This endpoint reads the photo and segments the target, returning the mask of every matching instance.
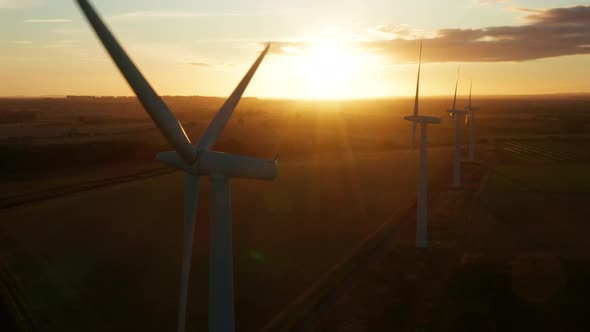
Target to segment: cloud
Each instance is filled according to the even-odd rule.
[[[425,38],[424,43],[424,60],[428,62],[483,62],[522,61],[553,57],[572,55],[590,54],[590,22],[590,6],[578,6],[574,7],[546,9],[542,10],[526,10],[525,24],[517,26],[503,26],[474,29],[441,29],[436,32],[436,36]],[[395,37],[385,40],[377,40],[354,44],[358,47],[369,49],[395,59],[401,62],[412,62],[416,60],[419,41],[407,33],[393,26]],[[274,53],[286,54],[285,49],[294,48],[302,49],[308,47],[308,43],[288,42],[278,42],[270,51]],[[380,30],[389,31],[388,26],[381,26]]]
[[[201,54],[189,47],[174,43],[133,43],[126,46],[127,49],[130,56],[139,62],[146,62],[157,63],[161,65],[180,65],[184,66],[191,65],[204,68],[208,66],[208,62],[206,58],[201,57]]]
[[[540,10],[520,9],[526,12],[531,13],[524,18],[535,23],[540,23],[562,25],[577,25],[590,24],[590,6],[574,6],[576,7],[562,8],[555,8],[547,10]]]
[[[73,20],[69,19],[28,19],[23,22],[28,23],[57,23],[70,22]]]
[[[404,39],[411,34],[407,25],[402,25],[387,24],[381,25],[369,29],[369,32],[379,35],[385,38],[391,39],[398,38]]]
[[[61,35],[69,35],[81,33],[86,31],[87,30],[77,28],[73,28],[67,29],[68,28],[63,28],[61,29],[55,29],[51,30],[53,33]]]
[[[40,47],[41,48],[53,49],[56,48],[69,48],[77,45],[81,42],[78,40],[59,40]]]
[[[238,14],[230,13],[199,12],[173,11],[139,11],[135,12],[131,12],[109,16],[111,21],[123,21],[146,20],[153,20],[191,18],[210,17],[233,16],[238,16]]]
[[[512,1],[510,0],[474,0],[474,4],[478,6],[489,7],[487,6],[498,4],[504,4],[509,3]]]
[[[15,40],[17,41],[13,41],[13,43],[21,45],[28,45],[32,44],[32,41],[26,40]]]
[[[196,67],[200,69],[214,70],[223,69],[235,66],[235,64],[230,62],[217,62],[213,61],[211,62],[189,62],[188,65]]]
[[[211,65],[207,63],[201,62],[190,62],[189,65],[199,67],[211,67]]]

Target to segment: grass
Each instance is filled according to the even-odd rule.
[[[587,199],[590,192],[590,177],[587,172],[588,164],[557,163],[549,162],[530,165],[509,164],[497,167],[486,188],[481,194],[478,201],[489,213],[495,221],[503,224],[517,234],[524,243],[529,243],[534,247],[557,252],[566,257],[584,258],[590,248],[585,238],[590,230],[590,226],[587,222],[590,218],[590,207],[587,203]]]
[[[500,176],[509,182],[512,181],[514,185],[532,189],[542,192],[560,194],[586,194],[590,193],[590,175],[588,163],[550,163],[548,164],[539,164],[532,167],[529,165],[508,165],[498,166],[495,170],[496,176],[492,179],[491,190],[499,190],[495,186],[502,186]]]
[[[413,250],[414,227],[392,244],[393,248],[388,256],[378,261],[346,291],[317,324],[312,331],[358,330],[381,331],[508,331],[516,330],[567,331],[587,331],[588,325],[590,287],[587,282],[590,271],[590,248],[588,242],[590,211],[587,205],[587,194],[578,188],[579,182],[573,181],[572,188],[547,179],[576,171],[583,172],[584,165],[556,164],[552,162],[528,172],[530,165],[501,165],[489,179],[488,185],[473,199],[458,199],[470,191],[464,190],[436,196],[431,208],[430,233],[433,245],[427,250]],[[571,194],[562,194],[555,190],[565,190]]]
[[[514,269],[522,269],[523,265],[513,262],[475,262],[460,267],[450,279],[445,297],[438,309],[438,314],[428,325],[426,330],[435,331],[506,331],[510,330],[573,331],[583,331],[589,326],[587,321],[590,287],[586,282],[590,272],[590,265],[587,261],[565,260],[557,260],[556,272],[547,271],[547,260],[541,258],[530,273],[524,276],[517,275]],[[548,294],[548,288],[553,290]]]

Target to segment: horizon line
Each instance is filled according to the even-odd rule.
[[[406,95],[376,96],[345,98],[316,98],[278,97],[244,96],[243,99],[276,100],[288,100],[311,101],[351,101],[376,100],[414,98],[414,95]],[[0,99],[65,99],[73,97],[100,98],[138,98],[134,95],[94,95],[74,94],[56,95],[19,95],[21,96],[8,95],[4,96],[0,95]],[[520,93],[482,94],[476,96],[485,97],[529,97],[552,96],[590,96],[590,92],[557,92],[553,93]],[[217,98],[224,99],[228,96],[202,95],[169,95],[165,94],[158,96],[165,98],[183,97],[204,98]],[[430,98],[452,97],[451,94],[432,94],[428,95],[421,95],[421,97]],[[466,93],[464,94],[458,94],[458,96],[467,96],[470,94]]]

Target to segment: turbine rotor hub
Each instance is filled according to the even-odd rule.
[[[278,162],[275,160],[268,160],[213,151],[207,151],[198,153],[198,157],[194,164],[188,165],[176,151],[169,151],[163,152],[157,154],[156,159],[165,164],[194,175],[209,175],[217,173],[222,174],[229,177],[268,180],[272,180],[278,176]]]

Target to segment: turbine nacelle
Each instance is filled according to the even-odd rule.
[[[433,124],[437,124],[441,123],[441,119],[439,117],[427,116],[419,116],[411,115],[413,116],[408,116],[404,117],[404,119],[409,121],[423,123]]]
[[[447,111],[450,117],[454,119],[455,119],[455,116],[463,114],[467,114],[470,112],[466,110],[456,109],[451,109]]]
[[[452,109],[448,110],[448,112],[450,115],[453,114],[464,114],[468,113],[468,110],[454,109],[455,110]]]
[[[274,180],[278,175],[278,162],[275,160],[267,160],[244,156],[236,155],[214,151],[209,151],[201,152],[197,161],[193,165],[188,165],[180,155],[175,151],[162,152],[157,154],[156,159],[165,164],[191,174],[198,176],[216,174],[221,174],[229,178],[241,178],[265,180]]]

